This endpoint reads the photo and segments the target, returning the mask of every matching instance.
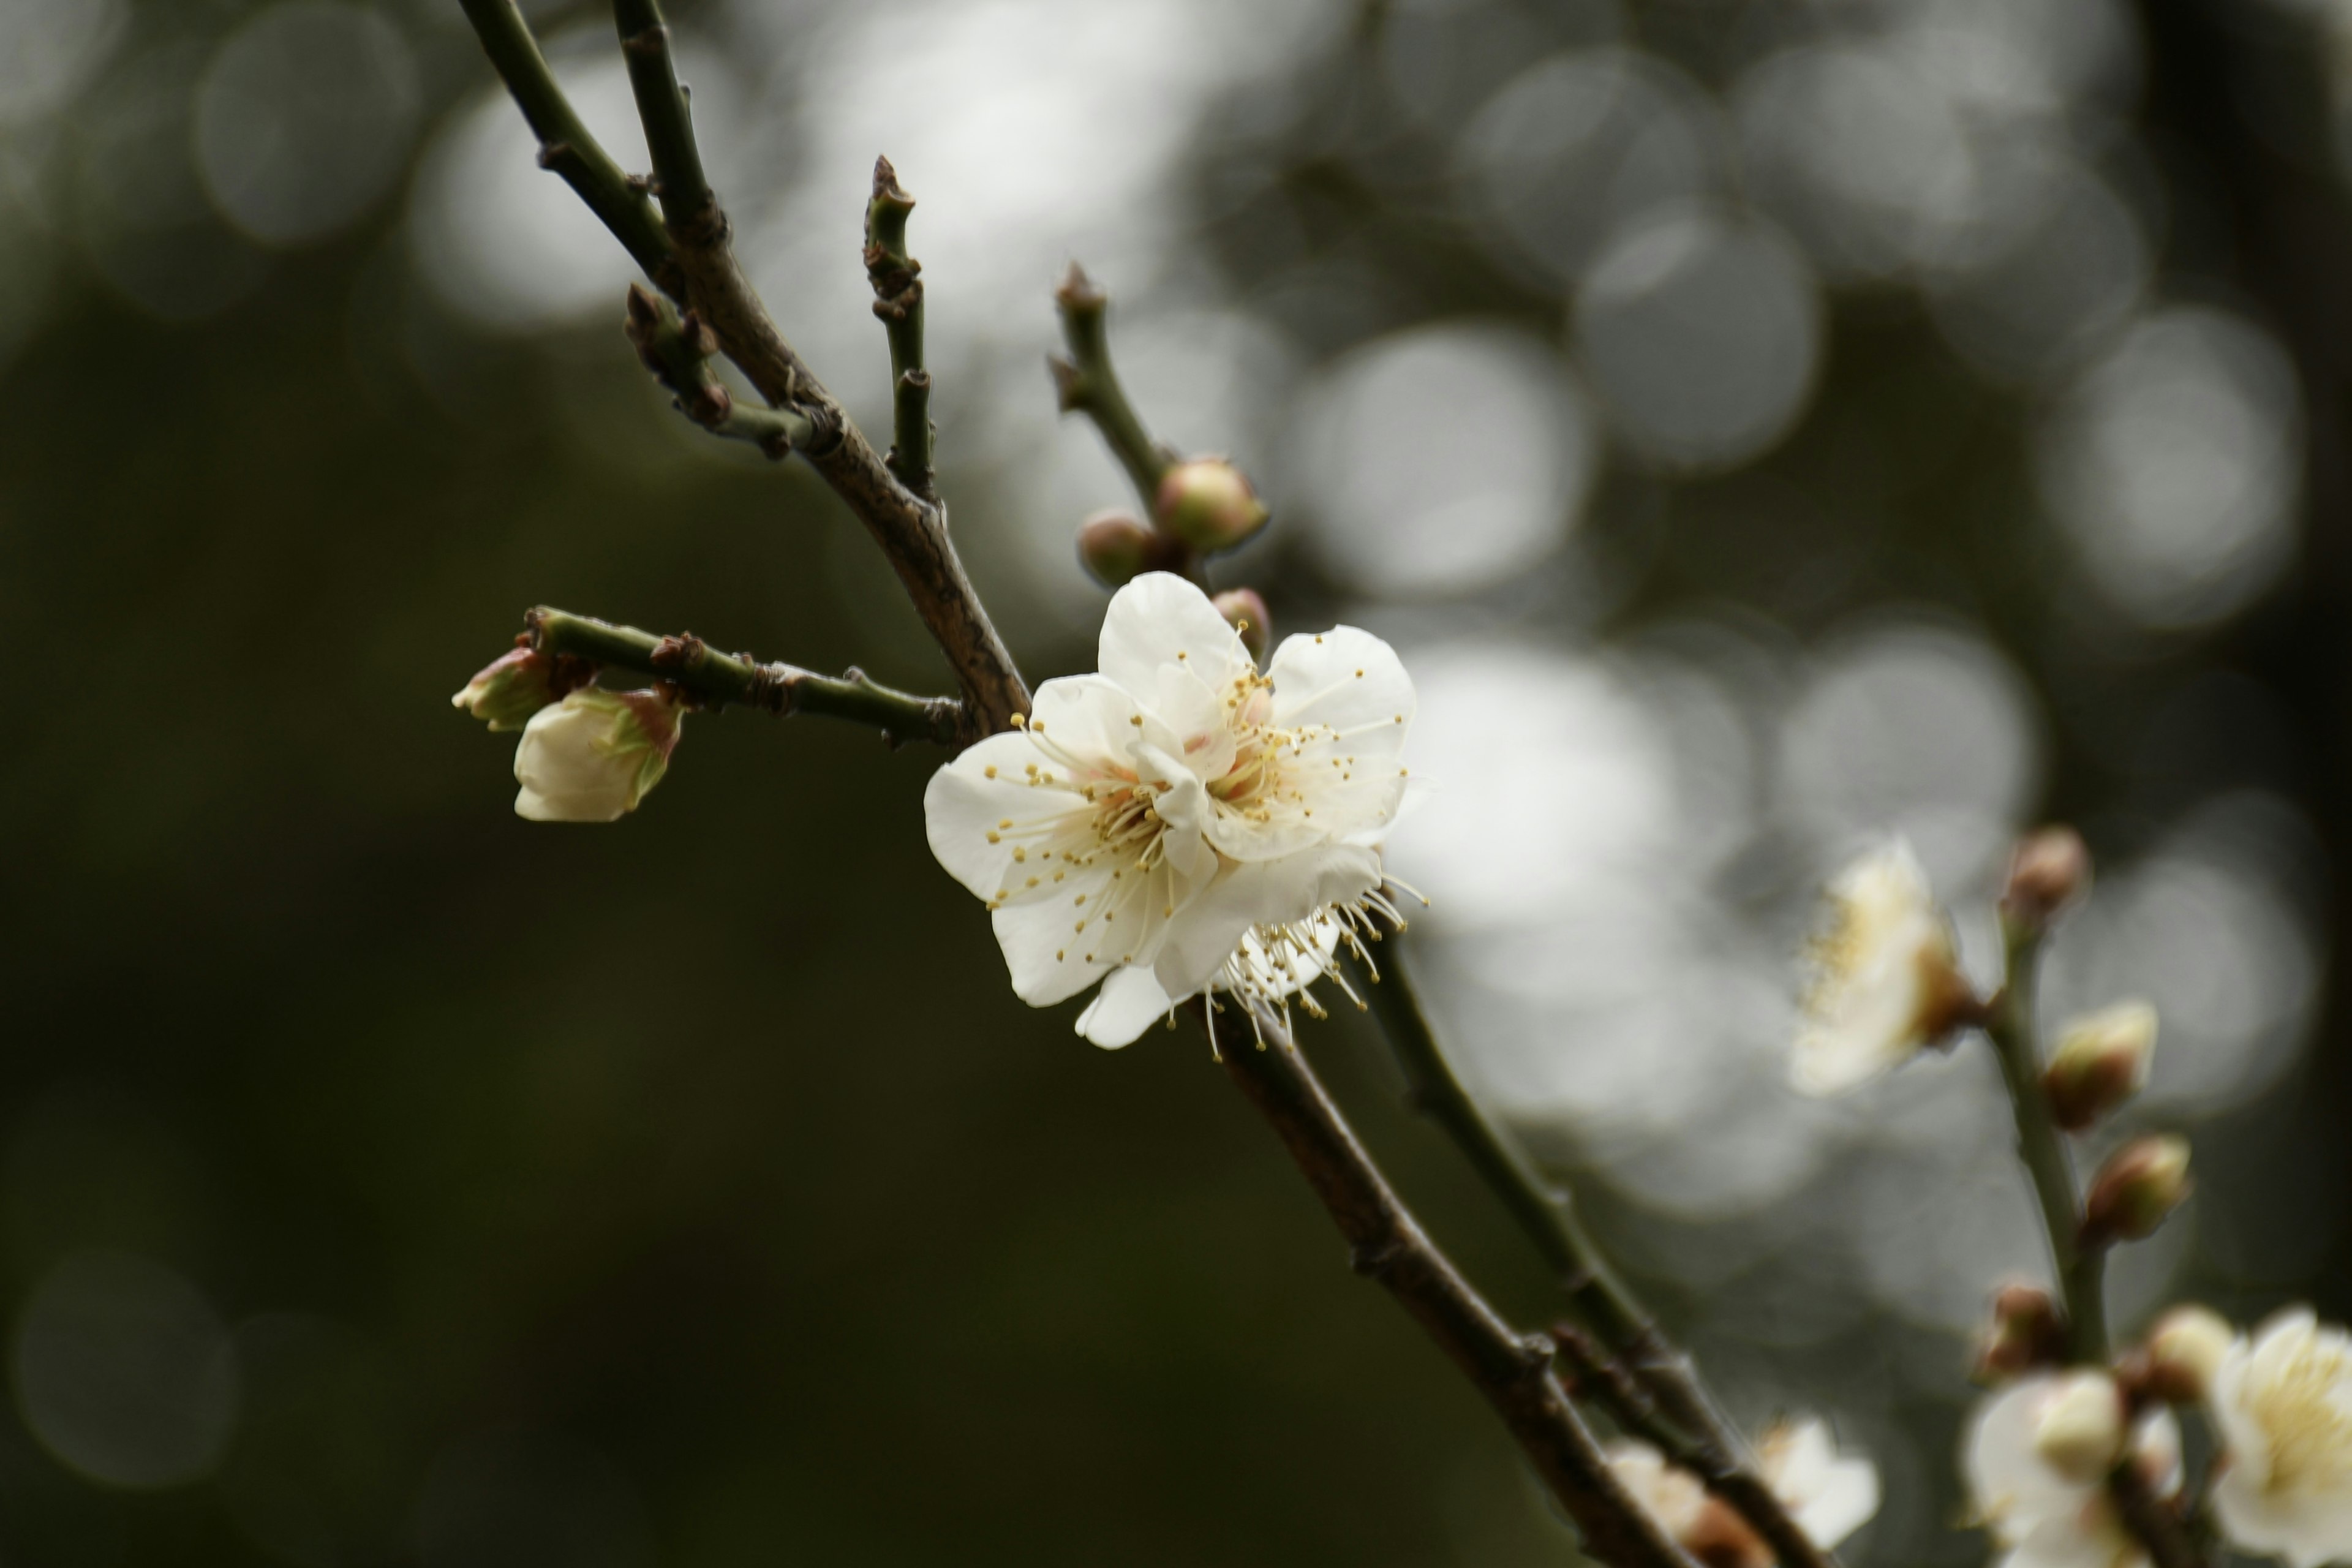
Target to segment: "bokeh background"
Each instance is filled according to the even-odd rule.
[[[532,154],[452,0],[0,0],[0,623],[17,656],[0,748],[0,1563],[109,1564],[1549,1564],[1575,1556],[1483,1407],[1344,1255],[1305,1188],[1189,1034],[1104,1055],[1010,996],[982,914],[926,854],[919,797],[934,760],[821,721],[697,717],[659,794],[616,828],[546,829],[510,815],[509,747],[446,705],[540,602],[935,689],[943,671],[865,538],[808,474],[709,440],[667,411],[617,332],[626,264]],[[1468,1076],[1580,1190],[1612,1246],[1746,1419],[1818,1408],[1879,1459],[1888,1493],[1853,1562],[1977,1563],[1950,1475],[1969,1331],[1989,1288],[2039,1257],[1990,1059],[1974,1047],[1828,1106],[1780,1087],[1811,891],[1842,855],[1889,829],[1916,845],[1981,961],[2005,842],[2053,816],[2084,826],[2101,881],[2056,946],[2051,1016],[2142,994],[2164,1016],[2156,1082],[2128,1124],[2192,1129],[2201,1184],[2187,1215],[2117,1266],[2119,1320],[2187,1293],[2247,1318],[2296,1298],[2350,1314],[2342,882],[2352,858],[2352,517],[2341,426],[2352,361],[2351,53],[2328,0],[676,0],[705,150],[771,305],[821,372],[878,428],[887,362],[856,253],[869,163],[887,152],[919,198],[945,482],[967,558],[1033,679],[1087,668],[1102,599],[1072,558],[1077,520],[1129,498],[1090,433],[1053,412],[1051,279],[1074,256],[1109,286],[1125,374],[1160,435],[1244,462],[1277,511],[1265,542],[1220,568],[1297,629],[1349,618],[1396,640],[1423,686],[1416,770],[1437,786],[1391,858],[1434,901],[1417,953]],[[1541,1272],[1447,1147],[1407,1115],[1372,1032],[1343,1016],[1307,1041],[1381,1159],[1480,1282],[1530,1325],[1551,1310]],[[644,157],[602,8],[529,5],[584,113],[632,167]]]

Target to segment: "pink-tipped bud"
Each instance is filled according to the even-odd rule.
[[[2077,1484],[2089,1484],[2104,1477],[2123,1456],[2126,1432],[2126,1413],[2122,1394],[2112,1377],[2103,1372],[2077,1370],[2061,1375],[2036,1418],[2032,1439],[2035,1454],[2062,1477]]]
[[[2012,922],[2035,930],[2046,925],[2061,910],[2085,893],[2091,879],[2091,863],[2087,848],[2077,831],[2062,825],[2039,830],[2021,840],[2013,853],[2001,901],[2002,910]]]
[[[2149,1395],[2175,1404],[2204,1403],[2223,1361],[2237,1341],[2237,1333],[2229,1322],[2209,1308],[2190,1303],[2168,1310],[2151,1329],[2141,1350],[2144,1365],[2143,1387]]]
[[[1996,1291],[1992,1302],[1992,1321],[1979,1342],[1974,1374],[1979,1382],[1990,1384],[2010,1381],[2036,1367],[2057,1364],[2063,1357],[2063,1324],[2047,1291],[2032,1286],[2013,1283]]]
[[[1254,659],[1263,667],[1271,643],[1270,616],[1263,597],[1251,589],[1238,587],[1213,595],[1213,605],[1234,628]]]
[[[1269,514],[1239,468],[1223,458],[1199,458],[1174,465],[1162,478],[1154,500],[1155,521],[1161,530],[1205,554],[1237,548],[1264,526]]]
[[[526,647],[516,647],[478,672],[451,700],[453,705],[485,721],[493,732],[521,730],[538,711],[561,699],[554,660]]]
[[[2085,1201],[2084,1245],[2146,1239],[2189,1194],[2189,1145],[2185,1139],[2168,1134],[2135,1139],[2112,1154],[2095,1175]]]
[[[2154,1009],[2144,1002],[2120,1003],[2069,1023],[2062,1032],[2042,1083],[2058,1126],[2068,1131],[2081,1131],[2126,1102],[2146,1085],[2158,1022]]]
[[[1130,514],[1112,510],[1096,512],[1082,522],[1076,537],[1080,563],[1094,578],[1107,587],[1117,588],[1146,572],[1181,570],[1185,552],[1179,542],[1156,532]]]

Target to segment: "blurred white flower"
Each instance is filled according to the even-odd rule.
[[[514,805],[518,815],[534,821],[610,822],[633,810],[663,776],[677,740],[684,713],[682,707],[653,690],[614,692],[591,688],[572,692],[558,704],[540,710],[529,721],[518,748],[514,773],[521,787]]]
[[[1824,1550],[1833,1548],[1875,1513],[1881,1498],[1877,1468],[1865,1456],[1840,1454],[1825,1422],[1811,1416],[1775,1424],[1757,1444],[1756,1463],[1764,1480],[1805,1535]],[[1702,1563],[1725,1568],[1771,1568],[1773,1553],[1736,1512],[1706,1493],[1696,1476],[1668,1462],[1654,1447],[1637,1440],[1621,1438],[1609,1446],[1608,1461],[1622,1485],[1668,1534]]]
[[[2250,1342],[2240,1339],[2223,1357],[2213,1380],[2211,1407],[2228,1459],[2213,1489],[2213,1505],[2226,1537],[2242,1550],[2276,1555],[2299,1568],[2352,1556],[2352,1347],[2343,1328],[2319,1325],[2309,1309],[2294,1309],[2273,1317]]]
[[[2030,1376],[1979,1404],[1963,1441],[1962,1466],[1977,1520],[2009,1553],[2000,1568],[2146,1568],[2147,1555],[2125,1531],[2104,1483],[2105,1471],[2126,1447],[2121,1430],[2122,1397],[2106,1373],[2078,1370]],[[2168,1411],[2159,1409],[2144,1417],[2129,1434],[2130,1457],[2158,1496],[2170,1496],[2181,1483],[2179,1426]]]
[[[1197,586],[1157,572],[1135,578],[1113,597],[1100,637],[1099,674],[1045,681],[1025,728],[982,741],[935,773],[925,797],[929,843],[944,868],[988,904],[1016,994],[1034,1006],[1060,1002],[1101,978],[1105,985],[1078,1020],[1079,1031],[1099,1046],[1123,1047],[1183,999],[1212,990],[1277,1005],[1306,989],[1370,909],[1390,913],[1378,841],[1395,816],[1407,784],[1398,759],[1415,702],[1412,684],[1386,642],[1350,626],[1285,640],[1262,675],[1234,629]]]
[[[2165,1398],[2180,1403],[2204,1403],[2210,1399],[2217,1376],[2241,1340],[2232,1326],[2211,1309],[2192,1302],[2168,1310],[2149,1331],[2144,1342],[2152,1384]]]
[[[1896,839],[1869,852],[1847,867],[1827,889],[1829,924],[1809,949],[1814,973],[1791,1065],[1791,1081],[1804,1093],[1825,1096],[1850,1089],[1901,1064],[1951,1027],[1972,994],[1958,969],[1950,931],[1933,900],[1925,873],[1907,844]]]

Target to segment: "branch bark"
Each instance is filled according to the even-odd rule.
[[[1089,417],[1134,484],[1148,517],[1154,511],[1161,480],[1177,456],[1150,437],[1118,379],[1108,347],[1107,328],[1108,295],[1073,261],[1055,295],[1070,357],[1048,357],[1061,411],[1083,413]]]
[[[656,0],[615,0],[650,146],[672,163],[671,178],[686,189],[665,192],[667,225],[587,135],[555,82],[512,0],[462,0],[488,55],[542,142],[542,161],[562,173],[664,291],[693,310],[724,352],[774,408],[808,423],[809,438],[794,446],[856,515],[885,553],[928,629],[946,655],[963,694],[967,740],[1004,729],[1030,706],[1027,689],[966,574],[948,532],[945,510],[903,486],[778,329],[732,256],[730,221],[715,197],[694,203],[695,191],[709,195],[695,161],[692,182],[682,172],[693,140]]]
[[[1504,1421],[1552,1494],[1582,1533],[1585,1552],[1613,1568],[1693,1568],[1690,1561],[1621,1485],[1552,1371],[1553,1344],[1545,1335],[1516,1333],[1434,1246],[1371,1162],[1277,1020],[1261,1016],[1256,1024],[1271,1048],[1236,1042],[1220,1057],[1230,1078],[1273,1128],[1349,1244],[1352,1266],[1385,1287],[1482,1393]],[[1205,1001],[1192,1006],[1206,1026]]]
[[[928,413],[932,380],[924,362],[924,294],[919,264],[908,253],[905,230],[915,200],[900,187],[888,158],[877,159],[867,214],[864,260],[875,295],[874,313],[885,325],[892,364],[894,444],[885,460],[893,474],[916,495],[935,504],[938,500],[932,465],[933,435]]]
[[[872,726],[894,746],[919,740],[950,747],[958,743],[964,728],[960,705],[951,699],[922,697],[881,686],[854,668],[836,679],[782,663],[761,663],[750,655],[729,656],[712,649],[691,633],[660,636],[541,605],[525,616],[530,647],[550,657],[569,655],[667,681],[708,707],[734,703],[784,717],[805,711]]]
[[[1572,1309],[1594,1337],[1596,1384],[1622,1426],[1639,1411],[1638,1435],[1652,1442],[1742,1517],[1787,1568],[1835,1568],[1835,1559],[1806,1536],[1747,1458],[1747,1445],[1709,1399],[1687,1356],[1674,1346],[1621,1281],[1582,1228],[1571,1193],[1543,1178],[1508,1134],[1487,1119],[1451,1068],[1397,948],[1403,933],[1390,932],[1380,980],[1362,990],[1406,1079],[1408,1101],[1446,1132],[1553,1269]],[[1638,1391],[1640,1403],[1618,1407],[1627,1390]]]

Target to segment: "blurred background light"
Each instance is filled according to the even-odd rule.
[[[129,9],[122,0],[0,0],[0,36],[9,39],[7,50],[0,54],[0,128],[20,125],[47,116],[72,100],[100,68],[123,35]]]

